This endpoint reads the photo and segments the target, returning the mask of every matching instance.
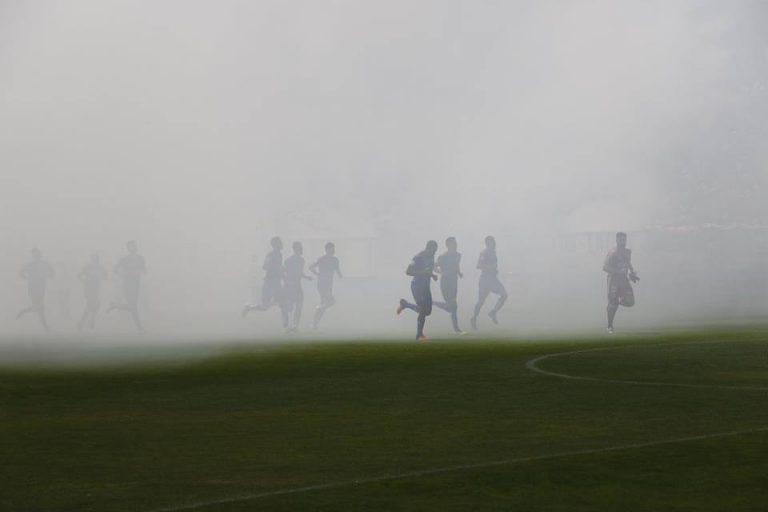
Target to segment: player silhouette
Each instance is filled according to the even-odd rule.
[[[50,331],[46,318],[45,305],[45,299],[47,282],[56,275],[50,264],[43,259],[41,251],[35,247],[31,251],[31,260],[23,266],[20,272],[21,278],[27,281],[28,293],[31,304],[30,306],[19,311],[16,317],[17,321],[28,313],[37,313],[40,322],[46,332]]]

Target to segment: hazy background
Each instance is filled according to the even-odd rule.
[[[280,330],[278,311],[239,319],[273,234],[287,241],[304,240],[308,265],[319,255],[326,240],[336,240],[345,278],[336,284],[337,306],[327,313],[323,334],[412,336],[414,317],[393,315],[399,296],[410,296],[404,268],[429,238],[458,237],[466,274],[459,300],[465,329],[476,294],[473,268],[485,234],[495,234],[510,301],[499,317],[505,329],[593,329],[604,324],[605,282],[600,266],[617,230],[628,230],[640,278],[636,308],[619,312],[618,327],[761,319],[768,307],[768,145],[768,4],[761,1],[356,1],[48,1],[0,0],[0,331],[9,335],[39,332],[35,318],[12,319],[28,298],[18,271],[35,245],[60,273],[49,289],[50,323],[56,332],[70,334],[83,307],[82,291],[74,276],[95,249],[110,269],[130,239],[136,239],[149,267],[143,304],[148,331],[163,335],[270,336]],[[127,314],[99,319],[98,333],[131,333]],[[449,316],[437,310],[428,324],[429,333],[447,332]],[[305,286],[305,322],[318,299],[313,282]],[[116,293],[116,281],[105,284],[105,303]],[[70,318],[58,304],[69,296]]]

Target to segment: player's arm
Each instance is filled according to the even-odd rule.
[[[22,279],[27,280],[28,280],[29,276],[28,270],[27,266],[24,266],[20,271],[20,275]]]
[[[461,270],[461,255],[458,256],[457,267],[458,278],[463,278],[463,274]]]
[[[341,278],[343,277],[341,272],[340,269],[340,265],[337,260],[337,263],[336,261],[335,271],[339,278]]]
[[[318,261],[313,262],[308,268],[310,272],[316,276],[319,276],[319,273],[317,269],[318,263]]]
[[[640,279],[633,266],[631,262],[631,257],[630,255],[630,260],[628,263],[629,273],[628,277],[633,283],[637,283]]]

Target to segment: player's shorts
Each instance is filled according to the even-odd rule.
[[[283,296],[285,301],[290,304],[294,304],[302,302],[304,297],[303,290],[300,281],[295,283],[287,283],[283,290]]]
[[[431,315],[433,302],[432,299],[431,289],[429,283],[425,285],[418,283],[412,282],[411,287],[412,293],[418,309],[418,313],[427,316]]]
[[[137,279],[132,279],[126,278],[123,282],[123,296],[127,306],[131,309],[134,310],[138,308],[139,295],[140,287],[140,281]]]
[[[634,292],[628,277],[624,275],[608,274],[608,304],[611,306],[619,306],[632,307],[635,303]]]
[[[278,277],[279,278],[265,278],[263,282],[261,293],[262,303],[263,306],[268,306],[274,303],[280,303],[282,300],[282,279]]]
[[[479,282],[479,293],[481,296],[486,295],[493,293],[499,295],[506,295],[507,293],[503,285],[499,279],[497,275],[481,275]]]
[[[317,288],[321,299],[321,306],[330,306],[334,304],[335,300],[333,296],[333,285],[332,281],[318,280],[318,284]]]
[[[45,303],[45,286],[33,285],[28,285],[28,291],[29,297],[32,305],[37,308],[43,308]]]
[[[458,281],[454,278],[447,278],[443,277],[440,281],[440,286],[442,295],[445,302],[451,302],[456,300],[458,293]]]

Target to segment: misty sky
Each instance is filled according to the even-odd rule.
[[[423,230],[445,220],[456,227],[477,223],[515,225],[534,219],[545,229],[583,230],[612,228],[616,216],[629,227],[698,222],[765,222],[766,209],[757,192],[765,192],[766,54],[768,7],[760,2],[458,2],[110,1],[0,2],[0,103],[3,230],[12,235],[62,233],[85,241],[113,231],[172,230],[225,242],[247,231],[243,224],[270,230],[298,220],[332,232],[354,217],[350,231],[366,231],[377,223],[408,218]],[[713,200],[713,187],[734,209],[727,219],[695,202]]]

